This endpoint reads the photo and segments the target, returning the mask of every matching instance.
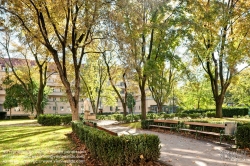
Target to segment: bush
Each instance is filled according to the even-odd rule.
[[[180,113],[176,115],[180,118],[183,118],[188,117],[188,114],[186,113]]]
[[[233,117],[235,115],[239,117],[239,116],[243,116],[248,115],[248,108],[223,108],[222,111],[223,117]]]
[[[119,122],[123,120],[123,115],[121,114],[113,114],[114,119]],[[111,117],[111,119],[112,119],[112,118]]]
[[[149,113],[146,115],[147,119],[157,119],[159,116],[155,113]]]
[[[72,119],[72,115],[64,115],[60,116],[62,115],[46,114],[42,114],[38,116],[38,123],[44,126],[54,126],[63,124],[66,125],[70,124],[70,123]]]
[[[72,119],[72,115],[62,115],[61,117],[60,115],[61,121],[61,123],[64,125],[69,125],[71,123]]]
[[[86,146],[92,157],[97,158],[101,161],[103,166],[130,165],[140,162],[142,155],[144,160],[149,161],[156,161],[160,156],[160,141],[157,135],[152,135],[143,134],[137,135],[124,135],[119,137],[111,135],[105,132],[92,127],[87,126],[83,126],[82,122],[72,122],[72,130],[78,137]]]
[[[132,120],[132,116],[128,116],[128,114],[125,118],[125,116],[121,116],[123,117],[123,122],[126,123],[130,123]]]
[[[201,117],[201,113],[195,113],[187,115],[191,117],[190,118],[194,119],[199,118]]]
[[[237,145],[241,147],[242,148],[250,148],[250,124],[248,124],[246,125],[238,126],[237,129],[236,135]]]
[[[209,111],[206,113],[207,117],[215,117],[216,116],[216,112],[214,111]]]
[[[105,120],[106,119],[106,115],[98,115],[95,117],[99,120]]]
[[[141,123],[141,128],[144,129],[148,129],[150,124],[153,124],[154,122],[154,120],[142,120]]]
[[[135,115],[134,117],[134,121],[137,122],[139,121],[140,117],[140,115]]]
[[[1,112],[0,110],[0,119],[5,119],[7,114],[7,112]]]
[[[207,112],[208,111],[214,111],[210,109],[203,110],[199,109],[197,110],[186,110],[181,113],[193,114],[196,113],[202,114]]]

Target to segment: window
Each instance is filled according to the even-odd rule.
[[[62,106],[60,106],[60,110],[63,111],[64,111],[64,107]]]
[[[53,101],[56,101],[56,98],[54,96]]]
[[[113,111],[113,107],[111,105],[110,107],[110,111]]]
[[[56,106],[53,106],[53,110],[56,111]]]

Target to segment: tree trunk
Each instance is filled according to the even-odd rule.
[[[10,110],[10,121],[12,118],[11,111],[11,107],[9,110]]]
[[[127,107],[125,102],[122,102],[123,112],[124,118],[127,114],[127,110],[126,109]]]
[[[157,113],[162,112],[162,104],[161,103],[157,103],[157,109],[158,109]]]
[[[224,99],[224,97],[219,96],[215,102],[216,102],[216,118],[222,118],[222,107]]]
[[[145,120],[146,118],[146,96],[145,89],[141,89],[141,110],[142,120]]]

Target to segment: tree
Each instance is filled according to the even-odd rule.
[[[127,101],[127,103],[126,103],[128,108],[129,108],[131,113],[133,114],[133,109],[136,103],[135,104],[135,100],[132,94],[130,93],[128,93],[127,98],[126,102]]]
[[[102,53],[103,57],[106,67],[109,79],[109,81],[111,85],[122,105],[123,111],[123,115],[126,116],[127,114],[127,106],[126,108],[128,90],[126,76],[129,69],[123,66],[116,64],[113,61],[112,63],[112,59],[114,59],[113,55],[112,57],[112,52],[109,52],[109,54],[110,56],[106,55],[108,54],[107,52]],[[119,90],[121,90],[116,86],[117,81],[121,81],[122,80],[124,87],[124,97],[122,97],[122,96]]]
[[[241,64],[248,61],[249,57],[248,51],[250,46],[248,41],[249,35],[250,15],[249,11],[250,3],[240,0],[229,0],[223,1],[219,0],[209,1],[211,0],[203,1],[195,0],[187,4],[187,9],[188,15],[186,15],[188,23],[190,28],[189,39],[187,43],[191,52],[194,54],[194,63],[202,65],[205,72],[210,81],[212,92],[216,107],[216,118],[222,118],[222,104],[223,104],[225,95],[232,81],[241,71],[237,67]]]
[[[48,1],[26,0],[19,1],[11,0],[8,3],[7,7],[1,6],[0,8],[11,14],[10,21],[15,27],[21,28],[21,33],[24,33],[29,36],[34,41],[43,44],[48,50],[52,56],[63,84],[65,88],[67,97],[72,111],[72,120],[79,120],[79,112],[78,114],[79,107],[80,85],[80,70],[82,66],[82,60],[85,55],[91,52],[96,53],[90,49],[96,41],[100,40],[102,37],[100,33],[101,27],[99,26],[102,18],[100,18],[105,16],[105,12],[109,7],[109,2],[104,2],[101,0],[76,0],[56,1],[56,4],[53,0]],[[68,78],[70,74],[67,69],[68,65],[73,67],[73,73],[74,81],[70,82]],[[73,84],[73,89],[71,85],[71,84]]]
[[[203,78],[203,80],[201,77],[201,80],[197,80],[189,81],[185,82],[185,84],[177,89],[176,90],[176,94],[178,97],[179,102],[178,102],[181,107],[188,110],[189,109],[203,109],[214,108],[214,105],[212,92],[210,86],[209,81]]]
[[[245,70],[239,74],[237,80],[235,80],[229,88],[229,90],[226,96],[230,98],[226,100],[228,101],[226,102],[230,102],[234,104],[235,105],[245,105],[249,107],[250,105],[250,72],[249,68],[246,70]]]
[[[7,70],[7,75],[3,82],[3,83],[6,87],[6,98],[9,94],[8,100],[14,99],[17,104],[22,107],[25,112],[31,112],[33,115],[36,106],[34,102],[36,100],[32,100],[32,98],[30,96],[31,93],[33,95],[31,96],[37,99],[39,94],[39,92],[38,83],[34,82],[33,83],[27,82],[26,84],[26,88],[27,88],[26,90],[20,82],[19,84],[17,79],[12,79],[15,78],[12,74],[11,76]],[[42,102],[41,103],[41,108],[43,109],[45,106],[48,100],[47,98],[49,91],[46,87],[45,90]],[[10,101],[5,101],[8,103],[10,103]],[[27,89],[28,91],[30,93],[27,93]]]
[[[23,89],[29,97],[33,104],[32,109],[34,107],[38,116],[43,113],[43,107],[44,109],[43,101],[46,96],[45,91],[47,79],[53,72],[49,74],[47,71],[49,59],[49,53],[45,51],[40,43],[31,42],[28,36],[19,37],[20,40],[22,37],[21,44],[22,45],[12,42],[13,38],[13,30],[9,29],[6,27],[4,32],[2,36],[3,40],[0,43],[5,53],[1,52],[1,56],[7,66],[11,68],[12,73],[23,87]],[[34,79],[37,79],[35,75],[36,75],[36,68],[38,68],[38,73],[39,73],[38,77],[39,83],[38,94],[31,93],[37,90],[34,84]],[[29,60],[32,56],[35,60]],[[19,58],[13,58],[14,56]]]
[[[10,119],[12,119],[11,112],[11,108],[15,107],[19,106],[18,105],[17,101],[13,95],[13,86],[11,85],[12,83],[12,79],[11,81],[8,75],[7,77],[3,82],[3,84],[8,88],[4,89],[6,90],[6,94],[4,103],[3,104],[4,108],[9,110],[10,112]]]
[[[157,104],[158,111],[161,112],[164,104],[167,103],[170,95],[173,90],[175,83],[177,80],[177,66],[178,62],[172,62],[166,63],[165,61],[161,61],[157,63],[154,62],[154,64],[157,64],[154,68],[150,67],[152,68],[148,69],[148,86],[154,100]]]
[[[129,66],[134,74],[136,72],[135,79],[138,84],[140,90],[141,96],[141,107],[142,119],[146,119],[146,85],[148,77],[147,69],[149,68],[149,62],[152,69],[154,66],[154,62],[163,56],[166,58],[167,56],[166,52],[171,49],[174,50],[174,47],[179,43],[174,39],[178,39],[178,33],[172,28],[174,24],[173,18],[177,18],[175,7],[171,2],[167,3],[164,1],[137,0],[135,1],[117,1],[117,8],[110,14],[110,18],[112,18],[114,32],[116,33],[115,38],[119,46],[119,53],[120,61]]]
[[[82,71],[83,75],[81,75],[82,82],[82,88],[83,96],[85,96],[89,98],[91,103],[92,108],[94,113],[97,113],[98,109],[104,105],[114,106],[116,102],[116,101],[113,90],[112,89],[108,83],[108,78],[106,70],[105,65],[101,57],[97,54],[94,55],[88,56],[87,56],[85,65],[84,66]]]

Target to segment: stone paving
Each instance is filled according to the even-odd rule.
[[[118,133],[118,135],[126,134],[130,134],[134,135],[139,134],[154,134],[159,136],[161,143],[161,155],[159,160],[169,165],[176,166],[237,166],[250,166],[250,157],[246,155],[243,151],[241,152],[236,152],[225,150],[230,146],[225,144],[221,145],[218,143],[211,142],[199,140],[178,135],[167,133],[163,133],[145,130],[140,130],[132,129],[128,127],[118,126],[116,121],[98,121],[97,124],[110,130]]]

